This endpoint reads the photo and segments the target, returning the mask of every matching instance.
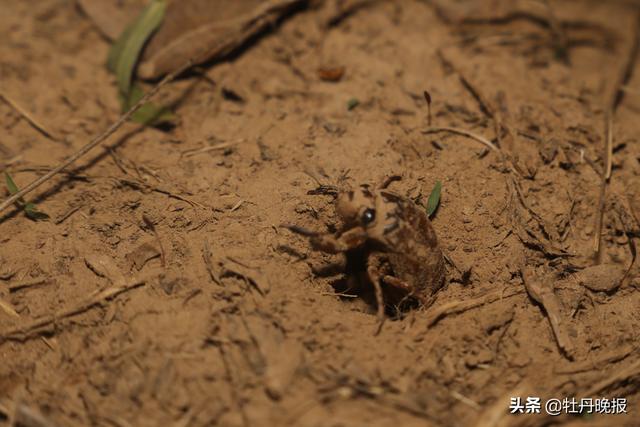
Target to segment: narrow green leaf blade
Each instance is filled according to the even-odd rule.
[[[119,45],[120,39],[113,48],[113,52],[109,57],[109,62],[114,68],[120,92],[126,96],[130,91],[133,71],[145,43],[161,23],[164,17],[167,3],[166,0],[152,0],[150,4],[146,7],[135,22],[123,33],[121,45]]]
[[[154,125],[162,123],[170,123],[175,121],[176,119],[175,115],[166,107],[151,103],[144,103],[131,117],[132,121],[146,125]],[[121,100],[123,111],[127,111],[134,105],[144,96],[144,92],[140,85],[134,83],[131,87],[130,97],[127,99],[121,96]]]
[[[170,123],[175,121],[176,117],[168,108],[151,103],[146,103],[139,108],[131,117],[131,121],[145,125],[154,125],[162,123]]]
[[[141,99],[144,95],[144,91],[138,83],[135,82],[131,84],[129,95],[130,96],[126,97],[121,95],[121,99],[122,103],[123,111],[127,111]]]
[[[24,199],[20,198],[16,204],[19,207],[23,207],[24,212],[30,219],[35,220],[42,220],[50,218],[46,213],[38,211],[34,203],[25,203]],[[9,191],[12,195],[18,193],[19,189],[13,180],[9,173],[5,172],[5,179],[7,187]]]
[[[441,191],[442,185],[440,181],[436,181],[435,185],[430,194],[427,202],[426,211],[427,214],[430,218],[434,214],[438,206],[440,201]]]
[[[9,173],[5,172],[5,179],[7,187],[11,195],[12,195],[16,194],[19,190]]]
[[[49,219],[49,215],[43,212],[39,211],[33,203],[28,203],[24,206],[24,210],[27,217],[35,221]]]
[[[110,49],[108,54],[107,61],[107,68],[113,73],[115,73],[120,58],[125,45],[131,34],[135,23],[137,20],[135,22],[125,28],[125,29],[114,43]]]

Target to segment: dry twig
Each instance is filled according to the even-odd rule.
[[[602,179],[597,213],[596,218],[596,228],[594,257],[598,264],[602,262],[603,255],[602,248],[602,238],[601,234],[605,207],[606,203],[606,191],[610,181],[612,168],[613,156],[613,127],[614,117],[618,107],[624,98],[626,85],[632,76],[638,52],[640,40],[640,9],[637,8],[635,25],[630,40],[628,49],[625,55],[624,60],[613,79],[613,85],[610,92],[605,94],[605,143],[604,152],[605,168],[601,175]]]
[[[39,277],[41,278],[32,279],[10,284],[8,287],[10,292],[14,292],[18,290],[31,287],[38,286],[45,283],[50,280],[46,277]]]
[[[623,360],[637,349],[632,345],[626,345],[619,349],[616,349],[598,357],[593,360],[589,360],[582,362],[565,365],[554,369],[554,372],[560,374],[572,374],[590,371],[600,369],[610,364]]]
[[[8,198],[0,204],[0,212],[6,209],[20,199],[65,169],[93,149],[98,146],[114,133],[141,107],[146,103],[167,84],[192,66],[192,60],[190,59],[175,71],[167,75],[155,86],[149,91],[133,106],[115,122],[91,141],[47,173],[33,181],[19,191]]]
[[[212,259],[212,252],[208,241],[205,237],[203,245],[202,254],[206,269],[210,276],[211,280],[219,286],[223,286],[222,285],[220,278],[214,267]]]
[[[605,165],[605,169],[601,175],[601,182],[598,207],[598,212],[596,216],[596,232],[594,236],[594,244],[595,248],[594,253],[595,259],[597,264],[602,263],[603,256],[602,245],[602,229],[604,218],[604,213],[606,201],[606,194],[611,175],[612,168],[613,146],[613,137],[612,133],[613,123],[613,110],[608,110],[605,121],[605,149],[604,153]]]
[[[432,326],[445,316],[452,314],[460,313],[483,305],[514,296],[524,294],[523,290],[520,289],[506,293],[502,290],[489,293],[480,297],[469,299],[462,301],[456,301],[447,303],[429,310],[426,314],[427,327]]]
[[[563,352],[569,359],[573,359],[573,347],[565,328],[562,327],[561,312],[558,300],[550,286],[546,286],[540,283],[540,280],[534,277],[532,272],[526,266],[521,269],[521,274],[527,291],[533,300],[541,304],[546,312],[548,318],[558,345]]]
[[[440,132],[448,132],[453,133],[467,137],[481,143],[493,151],[499,152],[499,150],[494,144],[484,137],[469,131],[463,129],[451,127],[432,127],[422,131],[423,134],[437,133]]]
[[[74,316],[82,313],[90,309],[95,306],[100,305],[122,293],[144,285],[149,278],[147,277],[135,277],[120,286],[112,286],[102,291],[96,292],[84,301],[73,307],[68,308],[34,321],[25,325],[19,326],[0,332],[0,344],[4,343],[9,340],[26,340],[43,328],[55,323],[59,320]]]
[[[12,317],[19,318],[20,316],[10,304],[0,299],[0,309]]]
[[[38,121],[15,101],[7,95],[0,90],[0,96],[7,104],[26,120],[33,127],[43,135],[49,139],[53,141],[58,141],[62,138],[56,136]]]

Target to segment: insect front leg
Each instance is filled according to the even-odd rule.
[[[345,272],[346,268],[346,259],[343,257],[337,261],[333,261],[327,264],[317,265],[312,265],[311,268],[313,273],[318,276],[323,277],[329,277],[336,276]]]
[[[388,286],[387,290],[395,289],[403,297],[399,298],[394,298],[394,300],[398,299],[397,304],[393,303],[397,307],[401,307],[403,303],[411,300],[415,300],[422,306],[428,306],[428,299],[414,288],[412,285],[394,276],[389,275],[385,275],[380,279]]]
[[[365,243],[367,236],[365,230],[360,227],[354,227],[337,237],[330,234],[324,234],[312,236],[310,242],[314,249],[333,254],[344,252],[355,248]]]
[[[375,334],[377,335],[381,330],[385,319],[385,305],[381,282],[382,278],[384,275],[382,268],[384,258],[381,254],[371,253],[367,261],[367,271],[368,277],[374,289],[377,307],[378,326]]]

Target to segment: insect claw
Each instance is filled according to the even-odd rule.
[[[388,175],[383,178],[379,186],[377,187],[380,189],[385,189],[393,182],[402,180],[402,176],[400,175],[394,174],[392,175]]]

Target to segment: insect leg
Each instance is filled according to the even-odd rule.
[[[339,253],[348,251],[364,244],[367,238],[366,232],[360,227],[356,227],[349,230],[337,237],[330,234],[324,234],[312,236],[310,240],[312,245],[315,249],[330,253]]]
[[[377,309],[378,326],[375,335],[379,334],[385,320],[385,306],[382,288],[381,285],[381,273],[379,269],[379,258],[373,254],[368,258],[367,272],[369,279],[374,287]]]

